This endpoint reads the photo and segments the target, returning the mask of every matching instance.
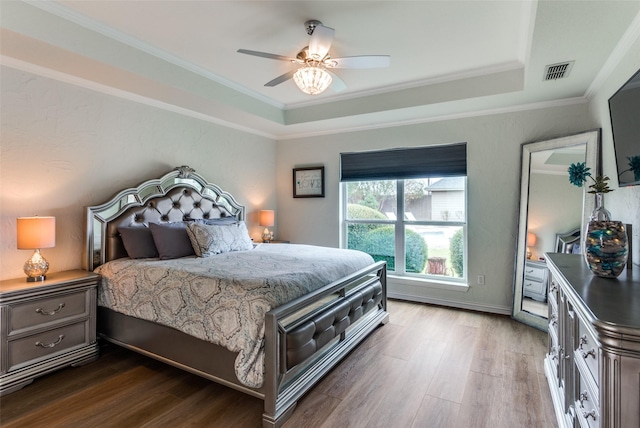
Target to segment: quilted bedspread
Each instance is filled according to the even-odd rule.
[[[235,371],[240,382],[249,387],[260,388],[264,377],[264,317],[269,310],[372,264],[373,260],[369,255],[358,251],[303,245],[279,244],[262,244],[251,250],[225,253],[205,258],[190,257],[170,260],[148,259],[120,259],[106,263],[94,271],[103,276],[98,291],[98,304],[124,314],[169,326],[196,337],[225,347],[238,355],[235,362]]]

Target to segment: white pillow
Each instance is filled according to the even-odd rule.
[[[248,231],[244,222],[238,222],[234,224],[224,225],[210,225],[199,223],[189,223],[187,227],[187,231],[195,252],[198,257],[208,257],[217,254],[236,251],[252,250],[253,244],[249,236]]]

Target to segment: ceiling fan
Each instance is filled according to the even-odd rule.
[[[312,95],[320,94],[330,86],[334,91],[339,92],[347,88],[345,82],[329,69],[342,68],[360,69],[389,67],[391,57],[387,55],[377,55],[355,56],[339,58],[331,58],[329,52],[334,36],[335,29],[323,26],[319,20],[309,20],[304,24],[310,39],[309,46],[304,48],[293,58],[275,54],[243,49],[236,52],[276,60],[288,61],[301,67],[282,74],[264,85],[268,87],[273,87],[293,78],[297,86],[305,93]]]

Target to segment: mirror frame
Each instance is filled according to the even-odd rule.
[[[592,130],[546,140],[522,143],[521,159],[520,204],[518,222],[518,230],[515,259],[512,318],[519,321],[544,331],[548,331],[548,319],[522,310],[524,274],[524,269],[526,258],[526,238],[528,227],[529,192],[530,176],[530,167],[531,153],[550,150],[582,144],[586,144],[586,166],[590,168],[593,175],[601,175],[601,129]],[[583,230],[590,214],[594,208],[595,202],[594,198],[587,198],[586,186],[583,186],[583,200],[581,230]]]

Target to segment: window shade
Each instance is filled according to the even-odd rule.
[[[356,181],[381,180],[457,176],[466,176],[466,143],[412,148],[403,148],[352,153],[341,153],[341,181]]]

